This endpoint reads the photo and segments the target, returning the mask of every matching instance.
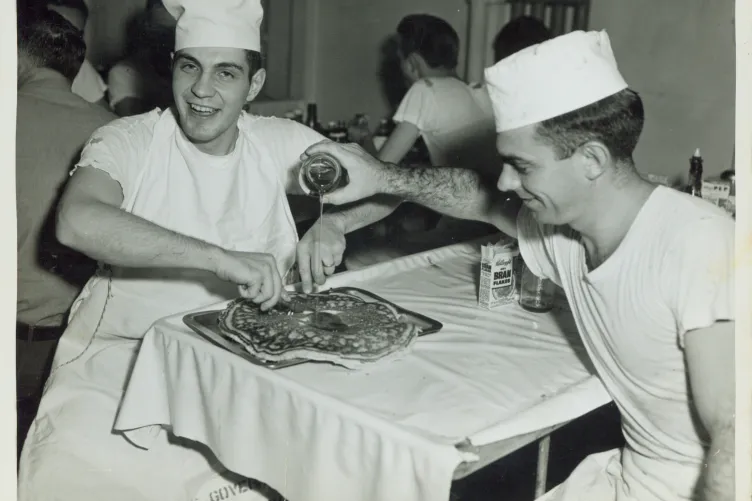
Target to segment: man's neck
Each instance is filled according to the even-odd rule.
[[[236,145],[239,134],[239,129],[237,126],[232,129],[232,133],[230,134],[223,135],[213,141],[205,143],[192,143],[200,152],[214,156],[223,156],[228,155],[233,152]]]
[[[29,85],[42,83],[51,85],[57,87],[71,89],[72,82],[59,72],[48,68],[34,68],[24,72],[22,78],[19,82],[19,90]]]
[[[588,255],[590,269],[596,268],[608,258],[618,247],[628,232],[643,206],[656,187],[642,178],[632,169],[620,175],[620,179],[614,179],[612,174],[608,174],[611,178],[600,181],[602,185],[593,189],[585,213],[569,225],[580,234]]]
[[[453,77],[457,77],[456,69],[450,69],[439,67],[437,68],[424,68],[421,74],[421,78],[430,78]]]

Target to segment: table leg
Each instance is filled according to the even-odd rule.
[[[536,479],[535,492],[535,500],[546,494],[547,475],[550,446],[550,435],[547,435],[540,440],[538,444],[538,453]]]

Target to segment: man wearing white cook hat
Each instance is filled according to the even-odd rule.
[[[58,212],[57,233],[60,242],[103,263],[74,304],[68,326],[61,339],[48,385],[22,454],[19,476],[20,501],[180,501],[209,498],[208,488],[243,480],[224,474],[211,455],[175,437],[158,439],[148,451],[136,447],[111,429],[140,340],[156,319],[237,297],[239,290],[267,310],[283,296],[283,278],[294,262],[297,234],[285,193],[301,193],[296,177],[301,152],[324,137],[293,121],[249,116],[241,111],[245,103],[255,97],[266,79],[259,52],[262,11],[259,0],[164,0],[165,6],[177,20],[173,73],[174,109],[160,110],[118,120],[97,130],[88,141],[62,198]]]
[[[563,501],[647,501],[700,500],[731,501],[734,497],[734,223],[727,214],[704,200],[644,180],[637,172],[632,156],[644,123],[643,103],[621,77],[606,32],[574,32],[523,50],[486,70],[486,80],[496,120],[497,148],[502,158],[497,190],[484,186],[474,172],[453,168],[407,169],[380,163],[355,145],[319,144],[306,153],[327,152],[337,157],[349,172],[350,184],[328,195],[325,201],[341,204],[383,193],[402,197],[455,217],[485,221],[518,239],[523,258],[533,272],[557,283],[565,291],[584,343],[601,379],[621,411],[626,447],[588,457],[547,499]],[[352,224],[346,211],[323,216],[324,234],[338,236],[322,243],[321,260],[331,261],[343,252],[340,235]],[[311,242],[304,240],[297,246],[300,270],[314,268],[312,261]],[[322,284],[324,275],[301,276],[307,289],[313,280]],[[513,192],[522,201],[508,201],[504,192]]]

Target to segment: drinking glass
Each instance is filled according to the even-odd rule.
[[[546,312],[551,310],[554,306],[555,290],[555,285],[552,281],[537,276],[524,264],[521,282],[519,303],[521,307],[529,311],[536,312]]]

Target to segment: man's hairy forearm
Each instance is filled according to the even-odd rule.
[[[484,181],[480,174],[472,170],[446,167],[416,168],[407,169],[390,164],[385,170],[386,193],[424,206],[433,210],[452,217],[485,222],[495,226],[508,235],[517,237],[516,216],[520,206],[517,202]]]
[[[735,436],[733,423],[714,434],[712,438],[706,461],[706,469],[700,492],[700,501],[733,501],[735,497]]]
[[[62,208],[58,216],[57,229],[58,239],[64,244],[98,261],[121,267],[164,267],[190,268],[213,271],[219,248],[205,242],[171,231],[113,206],[96,202],[90,202]]]
[[[376,195],[360,202],[356,205],[337,209],[324,215],[324,219],[328,219],[336,223],[343,233],[350,233],[374,223],[390,215],[402,203],[400,198],[388,195]]]

